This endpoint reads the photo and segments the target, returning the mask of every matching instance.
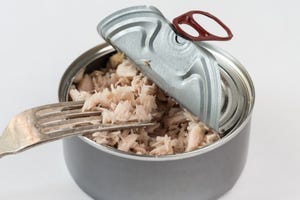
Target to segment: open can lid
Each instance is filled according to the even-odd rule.
[[[219,127],[220,114],[222,99],[222,87],[219,68],[216,59],[208,50],[194,42],[181,36],[159,10],[151,6],[136,6],[120,10],[110,15],[101,21],[98,26],[98,32],[104,39],[117,49],[122,52],[147,76],[158,86],[185,108],[196,116],[210,127],[218,131]]]

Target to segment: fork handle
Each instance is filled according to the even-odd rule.
[[[59,133],[59,135],[52,135],[34,134],[31,132],[29,130],[27,134],[25,130],[25,132],[12,130],[12,127],[8,126],[0,137],[0,158],[7,155],[14,154],[18,153],[35,146],[38,144],[41,144],[72,136],[81,135],[94,132],[101,131],[110,131],[123,129],[138,128],[150,126],[157,124],[153,122],[151,123],[136,123],[116,125],[107,125],[109,126],[102,125],[98,125],[94,129],[90,129],[85,131],[81,130],[82,127],[74,128],[71,133],[65,132]]]
[[[15,131],[11,131],[11,127],[8,126],[0,137],[0,158],[4,156],[17,153],[22,151],[29,147],[34,145],[40,142],[40,138],[36,137],[36,138],[25,136],[27,135],[21,134],[17,134],[21,132]]]
[[[39,131],[35,126],[34,124],[33,111],[32,109],[25,111],[16,116],[12,118],[5,129],[0,137],[0,157],[11,154],[15,154],[16,153],[24,150],[42,141],[42,136],[39,132]]]

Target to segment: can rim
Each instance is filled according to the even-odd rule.
[[[179,160],[201,155],[209,152],[222,146],[231,140],[240,133],[241,130],[248,124],[251,119],[252,114],[255,101],[255,92],[253,82],[249,74],[246,70],[244,66],[235,58],[227,52],[221,49],[217,48],[212,45],[203,42],[202,44],[205,48],[210,49],[223,56],[227,59],[231,61],[235,65],[236,65],[246,78],[248,83],[251,95],[248,103],[250,106],[243,121],[231,132],[212,144],[205,146],[193,151],[176,154],[159,156],[138,155],[133,153],[121,151],[112,147],[101,145],[83,136],[76,136],[83,141],[95,148],[112,155],[124,158],[129,159],[144,161],[164,161]],[[72,66],[81,64],[83,59],[84,60],[91,57],[87,55],[90,55],[96,53],[102,50],[108,53],[114,51],[113,47],[106,43],[98,45],[89,50],[85,52],[74,61],[69,67],[64,74],[60,82],[59,89],[59,101],[66,101],[67,94],[63,85],[64,80],[69,80],[68,84],[72,83],[69,76]]]

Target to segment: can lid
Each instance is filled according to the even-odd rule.
[[[241,123],[242,123],[249,114],[253,107],[254,101],[254,90],[252,82],[247,72],[242,65],[234,58],[226,52],[212,46],[212,45],[202,42],[201,46],[211,52],[215,57],[217,61],[220,70],[222,86],[222,95],[220,116],[219,125],[219,132],[223,135],[228,133],[235,129]]]
[[[225,66],[220,65],[221,76],[222,80],[222,91],[221,116],[219,122],[219,127],[220,127],[219,131],[222,133],[226,131],[228,131],[238,122],[241,117],[241,116],[244,111],[244,104],[245,102],[243,97],[241,94],[243,93],[242,89],[236,80],[236,79],[235,75],[228,72],[226,68],[223,67]]]
[[[190,40],[182,37],[157,8],[150,6],[136,6],[120,10],[110,15],[101,21],[98,26],[98,32],[104,39],[117,49],[121,51],[131,60],[136,64],[139,69],[170,96],[174,98],[178,103],[198,117],[202,121],[215,130],[219,130],[219,121],[222,102],[226,103],[226,98],[222,98],[222,86],[219,68],[215,58],[209,51]],[[232,37],[230,29],[227,40]],[[181,20],[177,20],[177,24],[186,22]],[[214,39],[210,33],[209,41]],[[193,13],[186,13],[190,16]],[[227,90],[223,89],[226,95]],[[206,38],[202,36],[202,41]]]

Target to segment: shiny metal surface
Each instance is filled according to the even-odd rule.
[[[209,50],[216,58],[220,70],[222,83],[222,98],[220,118],[219,121],[220,133],[224,135],[228,134],[230,131],[236,127],[241,126],[245,117],[249,116],[248,112],[251,112],[254,102],[255,96],[254,91],[254,87],[250,77],[248,73],[241,63],[240,63],[228,53],[212,46],[207,43],[202,42],[201,45]]]
[[[63,102],[45,105],[29,109],[15,116],[11,119],[3,133],[0,136],[0,158],[7,155],[19,153],[20,152],[34,147],[39,144],[42,144],[67,137],[92,133],[99,131],[107,131],[152,126],[156,123],[137,122],[112,124],[101,124],[99,116],[102,112],[94,111],[82,112],[81,107],[83,106],[83,102],[77,101],[75,102]]]
[[[217,198],[232,188],[240,175],[246,162],[247,156],[250,128],[251,116],[255,98],[253,85],[250,76],[239,62],[228,54],[210,45],[204,43],[202,45],[216,57],[221,73],[223,84],[223,90],[227,90],[227,100],[223,100],[223,107],[221,117],[221,124],[224,129],[224,135],[222,139],[206,147],[191,152],[174,155],[156,157],[140,156],[122,152],[115,149],[96,144],[96,143],[84,137],[75,137],[64,139],[64,153],[67,166],[76,183],[88,194],[95,199],[116,200],[116,199],[131,200],[150,200],[154,199],[177,200],[187,199],[192,200],[211,200]],[[59,97],[60,101],[68,101],[68,92],[71,82],[82,68],[87,71],[91,71],[105,63],[110,55],[115,51],[111,46],[104,44],[96,47],[83,54],[71,65],[65,74],[61,82],[59,93]],[[235,93],[243,97],[242,112],[239,111],[233,102],[231,107],[229,102],[235,99]],[[231,86],[236,87],[235,92],[231,92]],[[232,110],[226,107],[236,108]],[[227,78],[224,74],[228,74]]]
[[[80,138],[76,137],[64,140],[64,153],[66,164],[70,173],[79,187],[94,199],[99,200],[151,200],[155,199],[172,200],[214,200],[232,188],[239,177],[244,167],[246,161],[250,128],[249,122],[244,128],[240,130],[238,135],[223,145],[215,149],[204,154],[183,159],[159,161],[139,160],[129,159],[110,154],[100,150],[88,144]]]
[[[221,82],[219,68],[213,55],[200,45],[198,45],[191,41],[183,38],[175,31],[173,27],[160,11],[154,7],[150,6],[136,6],[120,10],[110,15],[101,21],[98,26],[98,31],[104,39],[117,49],[121,51],[136,64],[138,68],[162,89],[176,100],[185,108],[191,112],[210,127],[218,131],[219,129],[219,121],[221,105]]]

